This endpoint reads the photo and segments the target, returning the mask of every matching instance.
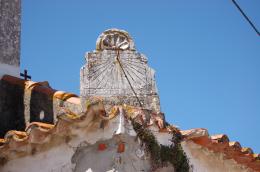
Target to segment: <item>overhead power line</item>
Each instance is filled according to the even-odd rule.
[[[260,35],[260,33],[253,23],[243,11],[240,7],[235,0],[232,0],[233,3],[244,17],[255,31],[258,35],[259,37]]]

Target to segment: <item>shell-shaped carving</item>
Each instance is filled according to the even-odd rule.
[[[126,31],[117,29],[109,29],[104,32],[98,37],[96,45],[96,50],[105,50],[103,49],[110,50],[135,50],[134,45],[134,43],[132,39],[128,33]]]

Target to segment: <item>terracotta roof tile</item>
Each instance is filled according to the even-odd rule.
[[[85,125],[84,123],[85,117],[88,113],[82,115],[82,116],[74,114],[68,113],[57,117],[59,118],[55,125],[48,124],[39,122],[33,122],[27,127],[26,132],[12,130],[6,133],[5,138],[0,140],[0,158],[10,155],[10,151],[15,150],[15,152],[27,152],[26,145],[35,144],[43,144],[49,141],[52,135],[67,135],[70,131],[70,126],[75,123],[81,125]],[[209,136],[208,131],[203,128],[198,128],[196,129],[186,130],[180,131],[183,136],[184,140],[190,140],[212,151],[217,152],[224,153],[227,159],[234,159],[238,163],[246,166],[251,168],[256,171],[260,172],[260,155],[253,153],[252,149],[248,148],[241,148],[240,143],[238,142],[229,142],[229,138],[224,134]],[[29,81],[25,81],[21,79],[11,76],[5,75],[2,79],[12,84],[20,85],[21,86],[25,86],[25,89],[33,89],[35,90],[54,97],[55,98],[71,102],[72,103],[79,104],[80,100],[75,94],[58,91],[51,88],[46,82],[40,83]],[[140,118],[140,122],[144,121],[145,112],[138,108],[128,106],[124,106],[124,109],[128,114],[130,118]],[[99,106],[98,113],[101,118],[107,120],[113,118],[118,112],[118,107],[113,107],[115,108],[110,111],[107,117],[103,106]],[[168,129],[163,129],[159,124],[160,131],[167,132],[170,130]],[[151,124],[156,123],[158,124],[159,119],[155,118]]]
[[[229,141],[229,139],[227,135],[223,134],[217,134],[219,135],[214,135],[210,136],[210,137],[212,141],[216,141],[218,143],[228,143]]]
[[[12,76],[8,75],[4,75],[2,78],[2,80],[6,81],[15,85],[25,86],[25,80],[23,80],[19,78]]]
[[[209,135],[207,130],[203,128],[195,128],[197,129],[183,130],[180,131],[183,136],[187,139],[198,138],[204,137],[208,137]]]
[[[41,130],[41,131],[45,131],[46,132],[52,129],[53,127],[54,129],[54,125],[53,124],[49,124],[40,122],[33,122],[31,123],[27,126],[26,131],[31,130],[29,129],[37,128]]]
[[[256,160],[260,160],[260,154],[253,154],[253,156]]]
[[[15,140],[18,141],[23,141],[27,136],[26,132],[13,130],[11,130],[7,132],[5,136],[5,140],[9,140],[10,138]]]
[[[233,159],[238,163],[246,166],[256,171],[260,172],[260,155],[258,154],[254,154],[251,148],[241,148],[241,146],[239,142],[229,142],[229,138],[225,134],[221,134],[210,136],[206,135],[208,134],[202,134],[208,132],[204,130],[206,129],[197,128],[199,129],[194,129],[181,131],[182,135],[184,136],[185,140],[190,140],[197,144],[198,144],[206,148],[215,152],[223,153],[227,159]]]
[[[29,125],[26,130],[26,132],[12,130],[6,133],[5,137],[4,139],[0,139],[0,158],[3,157],[7,157],[12,154],[11,153],[12,150],[15,150],[15,152],[27,152],[26,146],[29,146],[34,144],[41,145],[50,141],[52,135],[64,135],[68,134],[69,128],[69,126],[77,119],[73,118],[71,118],[68,114],[67,116],[63,116],[63,118],[58,118],[58,120],[55,125],[48,124],[39,122],[34,122],[30,124]],[[67,119],[64,118],[69,118]]]
[[[5,139],[0,139],[0,146],[4,144],[5,143]]]
[[[78,96],[75,94],[62,91],[58,91],[50,87],[48,82],[47,81],[41,82],[35,82],[21,79],[13,76],[5,75],[4,75],[2,79],[3,80],[15,85],[18,85],[22,87],[25,87],[25,89],[30,90],[34,89],[32,90],[48,95],[53,98],[59,99],[65,101],[67,101],[74,104],[80,104],[80,100]]]
[[[240,151],[241,150],[241,146],[239,142],[235,141],[236,142],[229,142],[229,147],[237,151]]]
[[[43,144],[47,142],[51,139],[51,135],[55,134],[60,135],[64,135],[68,134],[70,125],[73,123],[79,123],[85,119],[80,116],[76,116],[69,114],[66,114],[59,116],[57,123],[54,125],[38,122],[33,122],[27,127],[26,132],[16,131],[11,130],[6,134],[5,139],[0,139],[0,153],[8,157],[9,151],[13,150],[22,152],[28,150],[23,146],[30,144]],[[207,130],[202,128],[197,129],[185,130],[180,131],[184,138],[184,140],[190,140],[206,148],[215,152],[219,152],[224,153],[227,159],[234,159],[238,163],[246,166],[256,171],[260,171],[260,154],[253,154],[253,151],[249,148],[241,148],[239,142],[230,142],[227,136],[223,134],[209,136]],[[116,107],[112,109],[109,116],[115,116],[116,111]],[[131,109],[127,106],[128,110]],[[169,131],[167,128],[165,131]],[[134,112],[135,110],[131,110]]]
[[[243,147],[241,150],[242,153],[247,154],[253,154],[253,150],[252,149],[247,147]]]
[[[55,125],[38,122],[34,122],[30,123],[25,132],[11,130],[6,134],[4,139],[0,139],[0,158],[4,158],[9,159],[9,156],[14,156],[14,152],[22,152],[22,156],[30,154],[31,156],[32,152],[29,152],[35,149],[35,147],[45,144],[49,143],[51,139],[55,138],[57,136],[61,136],[62,139],[70,134],[72,134],[70,129],[75,128],[80,128],[88,126],[91,121],[87,116],[91,116],[97,115],[100,120],[109,120],[113,118],[119,114],[119,109],[118,111],[119,106],[115,106],[108,112],[106,112],[102,103],[98,103],[94,102],[95,103],[89,105],[87,112],[80,115],[75,114],[69,111],[65,111],[64,114],[58,116],[58,119]],[[138,108],[133,107],[125,105],[120,107],[127,111],[132,112],[126,115],[133,120],[133,112],[139,112],[138,116],[144,113]],[[152,120],[158,120],[157,118]],[[105,116],[103,115],[108,114]]]
[[[76,95],[71,93],[67,93],[62,91],[56,91],[53,96],[54,97],[60,99],[64,101],[72,97],[79,97]]]

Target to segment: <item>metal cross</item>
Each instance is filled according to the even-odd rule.
[[[29,75],[27,75],[27,70],[24,70],[24,73],[20,73],[20,76],[24,77],[24,81],[25,80],[31,79],[31,76]]]

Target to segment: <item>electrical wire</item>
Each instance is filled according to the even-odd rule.
[[[259,37],[260,35],[260,33],[253,23],[249,18],[243,11],[240,7],[235,0],[232,0],[233,3],[244,17],[248,22],[254,30],[258,35]]]

